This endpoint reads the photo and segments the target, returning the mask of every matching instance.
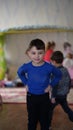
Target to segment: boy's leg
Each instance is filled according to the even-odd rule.
[[[28,118],[28,130],[36,130],[38,119],[38,106],[37,105],[35,96],[33,96],[29,93],[27,93],[27,104]]]
[[[57,104],[56,103],[52,104],[51,102],[51,106],[49,110],[49,127],[51,128],[52,121],[53,117],[53,113],[54,109]]]
[[[49,109],[51,106],[49,96],[49,94],[44,94],[46,95],[42,95],[40,98],[39,111],[39,121],[41,126],[41,130],[49,130],[49,118],[50,114]]]
[[[51,106],[49,109],[49,130],[52,130],[52,125],[51,127],[52,123],[53,115],[54,108],[58,105],[58,103],[57,99],[55,103],[51,103],[50,107]],[[56,98],[55,97],[55,99],[56,99]]]
[[[62,107],[65,113],[66,112],[68,115],[69,119],[73,122],[73,110],[71,110],[68,104],[67,100],[67,96],[63,96],[59,98],[59,102]]]

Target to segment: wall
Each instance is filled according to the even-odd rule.
[[[46,44],[47,42],[52,40],[56,42],[56,50],[60,50],[63,51],[63,43],[66,41],[70,42],[72,45],[73,43],[73,32],[53,32],[55,31],[51,32],[47,31],[42,32],[38,31],[39,32],[34,31],[36,32],[25,33],[11,34],[7,34],[5,37],[5,45],[4,47],[6,60],[8,65],[9,66],[12,77],[16,75],[17,68],[22,64],[28,61],[29,61],[29,60],[26,54],[25,55],[26,48],[27,50],[28,45],[32,39],[39,38],[41,38],[45,43]],[[73,44],[72,46],[73,49]]]

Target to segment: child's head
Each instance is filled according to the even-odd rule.
[[[65,50],[69,48],[70,49],[71,48],[71,44],[68,42],[64,42],[64,46],[63,44],[64,50]]]
[[[60,51],[57,51],[53,52],[53,53],[51,57],[51,62],[55,65],[62,64],[64,57],[63,58],[63,53]]]
[[[54,49],[56,45],[57,44],[53,41],[49,41],[47,44],[47,50],[50,49]]]
[[[35,39],[31,41],[27,50],[26,49],[26,54],[29,56],[32,61],[36,63],[40,63],[43,59],[45,52],[45,44],[42,40],[38,39]]]

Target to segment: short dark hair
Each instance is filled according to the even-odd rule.
[[[54,61],[56,61],[56,63],[62,63],[64,58],[63,53],[60,51],[57,51],[53,52],[53,53],[51,57],[51,60]]]
[[[43,49],[41,50],[45,50],[45,43],[40,39],[35,39],[31,41],[28,48],[26,51],[27,54],[27,51],[28,51],[33,47],[35,46],[38,50]]]

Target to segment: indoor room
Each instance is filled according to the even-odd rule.
[[[18,70],[21,65],[25,64],[31,61],[30,57],[26,54],[26,51],[31,41],[35,39],[40,39],[44,42],[45,46],[45,48],[47,48],[48,41],[49,42],[54,42],[56,45],[54,51],[61,51],[64,55],[64,44],[65,42],[70,44],[71,49],[69,53],[71,53],[73,58],[73,6],[73,1],[71,0],[40,0],[38,1],[34,0],[28,1],[30,0],[20,0],[22,1],[16,0],[11,1],[7,0],[7,1],[3,0],[0,5],[0,18],[1,16],[0,23],[0,119],[1,117],[0,125],[0,129],[3,130],[30,130],[27,125],[28,121],[27,104],[27,85],[24,85],[24,83],[21,79],[18,74]],[[62,108],[59,103],[57,106],[54,111],[54,115],[52,121],[52,128],[48,130],[73,130],[73,122],[68,119],[67,113],[64,112]],[[72,110],[73,111],[73,78],[71,78],[72,82],[69,92],[66,99],[69,106]],[[38,121],[37,130],[42,130],[39,122]],[[73,77],[73,63],[72,65],[71,70],[69,69],[71,73],[72,77]],[[69,60],[68,63],[69,65]]]

